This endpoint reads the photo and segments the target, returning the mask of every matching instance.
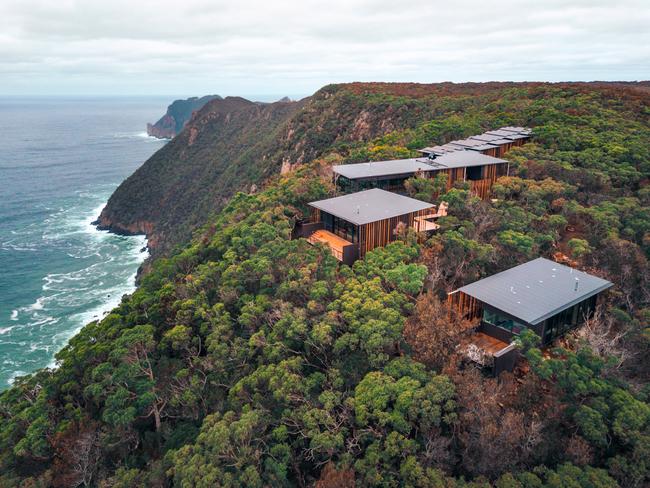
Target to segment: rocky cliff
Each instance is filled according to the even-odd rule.
[[[207,103],[215,99],[221,99],[220,95],[209,95],[198,98],[193,97],[183,100],[177,100],[167,107],[167,112],[155,124],[147,123],[147,133],[151,136],[164,139],[171,139],[180,132],[190,119],[195,111],[199,110]]]
[[[193,229],[205,222],[207,216],[221,208],[227,198],[237,190],[250,188],[251,184],[263,180],[265,176],[274,172],[271,157],[278,141],[282,139],[281,128],[303,106],[301,102],[260,104],[237,97],[213,100],[200,109],[180,133],[147,161],[117,188],[99,218],[98,223],[100,228],[126,234],[147,233],[153,256],[164,254],[189,237]]]

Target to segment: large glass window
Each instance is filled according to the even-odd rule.
[[[487,309],[489,308],[484,308],[483,321],[487,323],[503,329],[517,335],[523,332],[527,327],[520,323],[493,310]]]
[[[353,243],[357,241],[358,237],[355,225],[345,220],[322,211],[321,217],[325,230],[333,233]]]
[[[595,309],[596,297],[594,296],[574,306],[562,311],[546,320],[544,334],[544,343],[548,343],[567,332],[569,330],[583,323],[585,319],[590,317]]]
[[[475,181],[480,180],[484,178],[484,166],[471,166],[466,168],[466,179],[470,181]]]
[[[354,182],[346,177],[340,175],[337,179],[337,183],[339,187],[339,189],[343,192],[351,192],[355,190],[355,186]]]

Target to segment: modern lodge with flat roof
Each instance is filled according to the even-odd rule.
[[[490,131],[461,140],[455,140],[445,144],[431,147],[427,147],[419,150],[419,152],[426,156],[439,156],[454,152],[468,150],[495,157],[501,157],[514,147],[520,146],[527,142],[530,138],[532,133],[531,129],[522,127],[503,127],[499,129]]]
[[[350,194],[308,203],[312,210],[310,221],[299,223],[294,231],[294,238],[303,237],[313,244],[318,243],[326,244],[337,259],[347,264],[352,264],[356,259],[363,258],[367,252],[397,239],[396,230],[400,224],[424,232],[437,229],[437,225],[431,221],[439,215],[434,212],[435,205],[380,189],[371,189]]]
[[[415,176],[427,178],[435,178],[440,175],[447,175],[446,190],[452,188],[457,181],[466,181],[470,183],[470,191],[483,199],[488,198],[492,185],[499,177],[508,175],[509,165],[508,161],[479,153],[474,151],[458,151],[434,157],[405,159],[332,166],[337,187],[346,192],[357,191],[372,188],[378,188],[390,191],[403,192],[405,188],[405,181]]]
[[[594,313],[599,294],[613,286],[611,282],[544,258],[539,258],[462,287],[448,295],[449,306],[459,312],[461,318],[478,321],[478,326],[470,344],[464,350],[470,358],[493,369],[495,373],[513,368],[517,353],[512,341],[525,330],[530,329],[541,338],[541,346],[548,345],[568,331],[579,326]]]

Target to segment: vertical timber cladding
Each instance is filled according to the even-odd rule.
[[[456,181],[465,181],[465,174],[466,168],[462,167],[458,168],[453,168],[444,170],[448,176],[447,187],[447,191],[451,189]]]
[[[458,291],[448,294],[448,305],[451,310],[455,310],[461,319],[474,320],[482,317],[482,303],[475,298],[468,295],[461,291]]]
[[[479,152],[481,152],[481,153],[488,156],[497,157],[498,149],[498,147],[494,147],[494,148],[487,149]]]
[[[401,223],[408,227],[414,227],[414,219],[416,216],[427,215],[432,209],[425,209],[419,211],[410,213],[395,217],[365,224],[358,226],[359,244],[359,258],[363,258],[367,252],[375,248],[384,246],[397,239],[396,232],[397,227]]]
[[[491,185],[492,187],[492,181],[487,179],[482,180],[470,181],[470,192],[475,195],[484,200],[488,199],[490,195]]]
[[[475,195],[482,199],[489,199],[492,185],[499,177],[507,175],[508,167],[508,163],[498,163],[500,164],[487,165],[483,166],[483,179],[470,181],[470,191]],[[466,181],[466,168],[462,167],[438,171],[443,172],[448,175],[447,187],[447,191],[453,187],[456,181]]]

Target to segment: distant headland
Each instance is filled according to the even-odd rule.
[[[147,135],[162,139],[170,139],[180,132],[192,116],[194,112],[199,110],[207,103],[215,99],[223,99],[218,95],[208,95],[201,97],[193,97],[182,100],[175,100],[172,104],[168,106],[167,111],[155,124],[147,123]]]

